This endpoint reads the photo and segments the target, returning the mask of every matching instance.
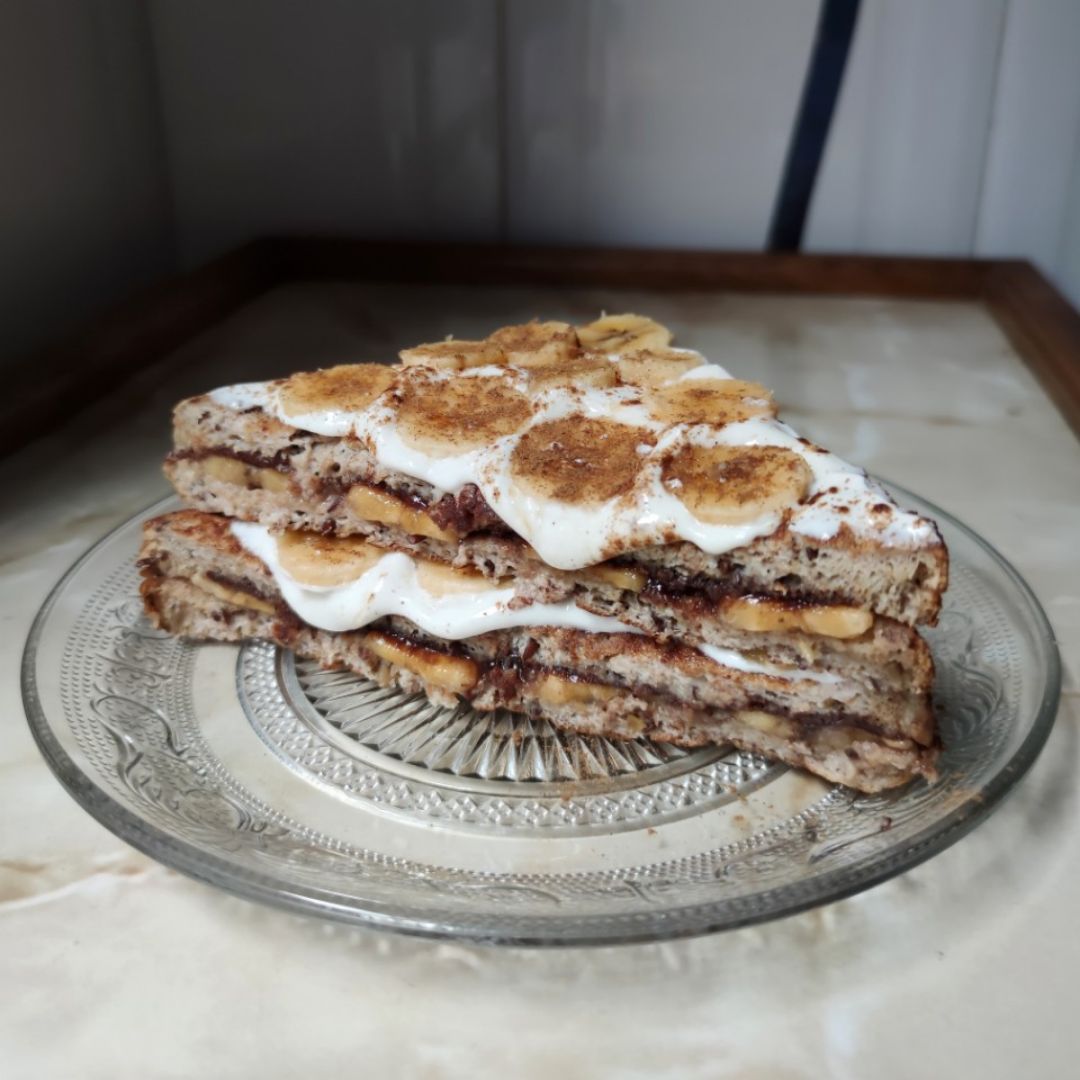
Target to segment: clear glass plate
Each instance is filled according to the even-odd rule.
[[[641,941],[735,927],[826,903],[874,885],[941,851],[986,817],[1029,767],[1048,737],[1059,697],[1059,663],[1049,624],[1026,584],[988,544],[947,514],[898,488],[899,500],[938,520],[952,555],[952,581],[940,625],[928,633],[938,670],[937,700],[944,751],[938,783],[917,782],[889,796],[862,796],[745,753],[717,748],[689,753],[645,742],[621,743],[562,734],[534,720],[440,708],[343,673],[325,673],[267,645],[193,645],[157,633],[142,618],[134,560],[142,520],[178,505],[167,499],[116,529],[78,562],[55,588],[34,623],[24,655],[23,688],[30,725],[47,762],[78,803],[119,837],[167,865],[243,896],[294,910],[414,933],[508,943],[571,944]]]

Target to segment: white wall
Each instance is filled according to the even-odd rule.
[[[777,0],[755,0],[754,4],[708,0],[600,0],[539,3],[517,0],[507,5],[506,129],[508,232],[513,239],[606,245],[753,248],[764,242],[796,112],[817,16],[817,4]]]
[[[137,0],[11,0],[0,5],[0,296],[0,368],[13,363],[15,357],[64,333],[138,284],[172,267],[165,169],[160,147],[146,12]]]
[[[972,252],[980,206],[980,188],[990,134],[1006,0],[863,0],[856,34],[808,220],[803,246],[810,251],[846,250],[931,254],[966,254]]]
[[[461,239],[754,248],[764,244],[818,13],[817,0],[151,0],[9,0],[0,7],[0,352],[7,356],[50,339],[138,283],[179,263],[190,267],[259,234],[308,231],[377,236],[434,235]],[[864,0],[850,63],[807,224],[807,249],[1030,256],[1080,304],[1080,0]]]
[[[497,218],[496,24],[494,0],[316,0],[164,0],[151,7],[181,257],[190,266],[256,235],[279,232],[331,232],[375,236],[434,235],[464,239],[494,238]]]
[[[258,233],[302,230],[377,235],[437,234],[471,239],[753,248],[764,244],[819,9],[815,0],[391,0],[303,4],[290,0],[153,0],[152,10],[181,255],[191,265]],[[864,0],[849,67],[807,224],[805,248],[905,253],[1027,255],[1080,299],[1080,0]]]
[[[992,136],[986,163],[975,252],[987,255],[1024,255],[1036,261],[1069,292],[1074,302],[1080,305],[1080,2],[1076,0],[1010,0],[1000,59],[994,105]]]

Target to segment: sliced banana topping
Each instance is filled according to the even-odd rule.
[[[662,349],[671,344],[672,333],[661,324],[649,318],[633,314],[606,315],[576,330],[582,345],[589,349],[610,353],[623,353],[635,350],[650,349]]]
[[[413,379],[402,385],[396,418],[399,436],[405,443],[430,455],[465,454],[518,430],[532,415],[533,407],[526,396],[515,388],[511,380],[498,375],[479,375],[458,380]]]
[[[357,516],[449,543],[457,539],[453,528],[437,525],[423,507],[392,498],[378,488],[384,477],[405,476],[430,487],[437,498],[475,487],[492,512],[557,570],[578,570],[644,547],[685,542],[716,556],[767,535],[783,520],[792,533],[819,543],[832,540],[844,527],[887,546],[910,547],[936,543],[933,523],[898,510],[865,475],[774,421],[777,409],[767,388],[734,378],[693,351],[671,348],[672,333],[658,322],[635,314],[615,314],[578,327],[562,321],[535,321],[497,330],[484,340],[447,340],[404,350],[399,366],[351,365],[279,381],[224,388],[213,395],[219,403],[243,412],[254,407],[318,435],[354,440],[374,487],[359,486],[347,494],[348,505]],[[291,472],[213,462],[205,468],[218,482],[292,491],[299,481]],[[806,612],[801,623],[809,632],[838,637],[864,633],[865,616]],[[623,574],[614,587],[633,589],[638,582]],[[723,442],[713,451],[686,445]]]
[[[873,625],[873,615],[870,611],[850,605],[811,605],[795,607],[760,597],[738,597],[726,602],[722,608],[722,618],[732,626],[752,632],[773,632],[797,629],[810,633],[840,639],[847,639],[860,636]]]
[[[459,537],[455,531],[438,526],[427,511],[409,506],[402,498],[363,484],[356,484],[345,495],[346,504],[357,516],[366,520],[400,527],[408,533],[454,543]]]
[[[599,504],[626,493],[632,488],[644,461],[638,447],[653,445],[653,436],[644,429],[611,421],[576,416],[536,424],[525,432],[514,448],[510,463],[511,472],[516,482],[539,497],[578,505]]]
[[[552,363],[536,364],[532,362],[518,361],[519,365],[529,370],[529,388],[535,393],[556,388],[585,388],[610,389],[619,382],[619,376],[615,365],[602,356],[584,354],[577,357]]]
[[[505,584],[501,581],[493,582],[477,571],[466,568],[457,568],[438,562],[414,558],[417,580],[422,588],[432,596],[458,595],[471,593],[488,592]]]
[[[711,447],[685,446],[664,464],[661,481],[687,508],[694,517],[709,524],[737,525],[751,521],[765,514],[782,511],[796,504],[805,496],[812,479],[811,470],[800,456],[787,449],[771,446],[752,447],[724,446]]]
[[[532,680],[530,687],[536,699],[545,704],[556,706],[567,706],[596,704],[612,700],[619,692],[616,687],[604,684],[572,679],[556,673],[545,673]]]
[[[195,573],[191,579],[191,583],[203,591],[226,603],[243,608],[254,610],[271,615],[275,614],[275,608],[273,604],[263,598],[255,596],[245,591],[214,580],[204,573]]]
[[[344,585],[357,580],[387,555],[387,551],[373,545],[358,537],[326,537],[307,531],[288,531],[277,538],[277,553],[280,566],[297,582],[308,587],[327,587]],[[503,585],[500,581],[493,582],[477,571],[466,568],[455,568],[443,563],[414,557],[417,580],[422,588],[433,597],[490,591]]]
[[[290,482],[288,476],[270,468],[249,465],[237,459],[219,455],[210,455],[203,460],[202,469],[206,476],[216,481],[255,489],[260,488],[274,492],[285,492],[290,490]]]
[[[622,590],[628,590],[636,593],[643,590],[647,582],[647,574],[641,568],[611,564],[605,564],[601,563],[589,568],[589,574],[598,580]]]
[[[841,639],[858,637],[870,629],[874,620],[873,614],[867,610],[846,606],[813,606],[802,610],[802,626],[808,632]]]
[[[643,349],[621,356],[618,361],[618,374],[623,383],[648,388],[657,388],[674,381],[687,372],[702,365],[705,359],[698,353],[669,349],[658,348],[654,349]]]
[[[386,553],[358,537],[324,537],[316,533],[301,531],[287,531],[278,538],[277,555],[281,568],[301,585],[318,588],[338,586],[357,580],[383,557]]]
[[[341,411],[359,411],[366,408],[392,385],[396,375],[392,368],[379,364],[352,364],[296,374],[285,381],[280,390],[279,405],[281,412],[287,417],[301,416],[330,408]]]
[[[399,352],[403,367],[427,367],[438,370],[449,370],[453,371],[502,363],[503,358],[501,350],[489,341],[449,340],[421,345]]]
[[[505,327],[495,331],[486,342],[500,351],[506,363],[518,365],[535,365],[557,363],[570,360],[579,355],[581,351],[578,335],[574,328],[566,323],[553,321],[539,322],[535,320],[526,324]]]
[[[757,417],[775,417],[776,409],[770,391],[758,383],[732,379],[693,379],[693,380],[655,387],[648,391],[647,399],[651,412],[660,420],[675,424],[709,424],[720,425],[742,421]]]
[[[469,658],[447,654],[373,630],[364,635],[363,642],[365,648],[380,659],[409,671],[435,686],[456,694],[464,694],[474,687],[479,679],[480,670],[477,664]]]

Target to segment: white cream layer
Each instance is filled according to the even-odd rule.
[[[462,592],[436,593],[425,588],[417,573],[417,562],[406,553],[388,552],[356,579],[336,586],[313,586],[296,581],[281,565],[276,537],[263,525],[234,520],[230,529],[243,548],[267,566],[284,600],[300,619],[317,628],[334,632],[357,630],[384,616],[398,616],[409,620],[427,633],[450,640],[458,640],[498,630],[534,626],[575,629],[589,632],[641,634],[640,630],[611,617],[595,615],[568,601],[552,604],[534,603],[511,608],[515,589],[495,586]],[[718,665],[749,673],[822,682],[837,682],[840,678],[830,673],[798,671],[753,661],[736,651],[703,644],[699,651]]]
[[[723,554],[774,532],[783,520],[780,512],[766,512],[740,525],[709,524],[698,519],[661,481],[663,457],[681,445],[781,446],[804,458],[814,476],[807,500],[792,509],[791,530],[821,542],[836,536],[842,525],[885,546],[918,547],[937,538],[932,522],[894,506],[887,494],[860,469],[823,450],[807,446],[782,421],[761,417],[721,426],[663,424],[648,413],[636,388],[554,388],[535,397],[536,413],[520,431],[473,451],[433,456],[411,445],[400,435],[393,407],[385,395],[363,410],[325,409],[302,415],[285,415],[274,384],[246,384],[215,390],[211,396],[221,404],[238,409],[259,405],[284,423],[327,436],[356,435],[370,448],[383,468],[426,481],[441,495],[475,483],[497,515],[554,567],[571,571],[598,563],[622,551],[685,540],[712,554]],[[597,505],[575,505],[540,497],[516,482],[510,467],[513,450],[522,433],[535,423],[575,416],[602,418],[641,428],[643,466],[632,492]],[[439,381],[502,374],[525,389],[526,375],[521,369],[486,367],[464,372],[414,375]],[[682,380],[729,379],[730,375],[718,365],[703,364],[682,375]],[[878,503],[888,507],[888,512],[871,512]]]
[[[401,616],[432,635],[455,641],[493,631],[526,626],[553,626],[608,633],[636,633],[640,632],[616,619],[589,613],[571,603],[533,604],[514,609],[509,606],[515,595],[514,589],[497,587],[441,594],[428,591],[418,578],[416,561],[406,553],[388,552],[356,579],[336,586],[315,586],[297,581],[281,566],[276,538],[261,524],[234,521],[230,528],[242,546],[266,565],[288,606],[306,623],[326,631],[341,632],[355,630],[385,616]]]

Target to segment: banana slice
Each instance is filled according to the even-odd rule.
[[[237,459],[218,455],[210,455],[203,459],[202,470],[206,476],[215,481],[255,489],[260,488],[277,493],[290,491],[291,486],[289,477],[273,469],[249,465]]]
[[[402,498],[364,484],[358,484],[351,487],[345,495],[346,504],[359,517],[367,520],[399,527],[407,533],[455,543],[460,538],[455,531],[441,528],[432,519],[427,511],[409,506]]]
[[[645,388],[657,388],[674,381],[687,372],[704,364],[704,358],[698,353],[658,348],[654,349],[643,349],[621,356],[618,362],[619,375],[621,382]]]
[[[524,366],[534,366],[559,363],[570,360],[579,355],[581,351],[577,333],[573,327],[566,323],[557,321],[541,322],[534,320],[526,324],[504,327],[494,332],[487,340],[487,344],[498,349],[508,363]]]
[[[438,562],[427,560],[417,560],[416,565],[417,580],[423,589],[433,596],[458,595],[485,592],[504,587],[506,582],[489,580],[482,573],[466,568],[457,568]]]
[[[732,379],[697,379],[654,388],[648,391],[647,398],[650,411],[659,419],[669,423],[684,424],[704,423],[718,425],[746,420],[758,416],[776,416],[776,408],[770,391],[758,383]]]
[[[278,537],[278,559],[281,566],[291,577],[302,585],[314,587],[332,587],[355,581],[380,560],[386,553],[358,537],[325,537],[317,533],[302,531],[287,531]]]
[[[796,629],[814,634],[841,639],[847,639],[860,636],[872,626],[874,617],[870,611],[849,605],[815,605],[794,607],[780,602],[758,597],[738,597],[723,603],[720,616],[731,626],[752,632],[775,632]]]
[[[535,393],[558,387],[577,388],[589,387],[604,389],[615,387],[620,379],[615,365],[604,357],[593,355],[583,355],[576,358],[538,365],[531,362],[520,364],[529,370],[529,389]]]
[[[542,703],[553,706],[565,706],[586,705],[611,701],[618,692],[617,688],[609,685],[580,680],[575,680],[553,673],[545,673],[532,681],[529,687],[536,699]]]
[[[288,417],[297,416],[329,408],[345,411],[358,411],[366,408],[393,384],[395,376],[393,368],[379,364],[352,364],[296,374],[285,380],[279,392],[279,401],[282,412]]]
[[[743,524],[767,513],[783,510],[799,502],[807,492],[812,476],[811,470],[799,455],[785,448],[769,446],[732,447],[724,446],[709,448],[687,446],[664,464],[661,481],[687,508],[697,519],[710,524],[733,525]]]
[[[636,593],[642,591],[647,583],[648,578],[644,570],[634,567],[601,563],[593,566],[588,570],[589,575],[598,580],[621,590],[631,591]]]
[[[582,345],[586,348],[607,353],[620,353],[645,349],[662,349],[671,344],[672,336],[669,329],[649,318],[632,314],[605,316],[577,329],[577,335]]]
[[[199,572],[193,575],[190,583],[220,600],[232,605],[272,615],[276,612],[274,605],[264,599],[214,580],[204,573]]]
[[[397,416],[398,434],[407,444],[428,454],[466,453],[519,429],[531,415],[533,407],[526,396],[514,388],[510,380],[501,376],[477,376],[452,380],[414,379],[404,384],[401,390]]]
[[[468,658],[444,653],[377,631],[372,631],[364,635],[363,644],[366,649],[384,661],[414,673],[432,685],[456,694],[464,694],[473,688],[479,680],[480,670],[476,662]]]
[[[503,355],[500,349],[488,341],[450,340],[426,344],[403,350],[399,354],[403,368],[422,366],[438,370],[463,370],[475,367],[502,364]]]
[[[510,469],[517,483],[541,497],[579,505],[598,504],[630,491],[644,459],[637,449],[643,444],[653,445],[653,436],[643,429],[611,421],[573,416],[568,418],[540,423],[527,430],[515,447],[511,457]]]

